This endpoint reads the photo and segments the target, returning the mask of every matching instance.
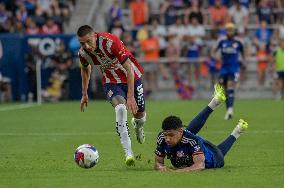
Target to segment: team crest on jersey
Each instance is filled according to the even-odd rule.
[[[236,48],[238,47],[238,44],[237,43],[233,43],[233,47]]]
[[[195,147],[194,145],[194,150],[195,152],[200,151],[200,146],[196,145]]]
[[[113,94],[112,90],[109,90],[108,94],[109,98],[111,98]]]
[[[177,157],[179,157],[180,158],[185,156],[184,152],[182,151],[177,151],[177,155],[176,153]]]

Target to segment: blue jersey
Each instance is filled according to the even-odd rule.
[[[216,157],[216,153],[218,152],[216,147],[212,146],[213,144],[196,135],[193,134],[187,130],[184,130],[183,135],[181,140],[176,146],[171,148],[166,144],[165,139],[163,132],[160,133],[157,138],[157,147],[155,151],[155,154],[161,157],[163,157],[167,156],[167,157],[171,162],[174,167],[178,168],[182,168],[191,166],[193,163],[193,156],[196,155],[200,154],[204,154],[205,158],[205,168],[215,168],[222,167],[224,163],[222,157]]]
[[[217,46],[217,50],[220,50],[222,58],[223,63],[220,72],[220,74],[233,74],[239,72],[240,65],[239,60],[240,53],[243,53],[243,46],[241,42],[237,39],[233,38],[234,39],[229,39],[226,37],[219,41]]]

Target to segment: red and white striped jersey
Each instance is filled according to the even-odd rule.
[[[102,80],[103,84],[108,83],[127,83],[127,73],[122,64],[129,58],[133,62],[132,64],[134,72],[135,80],[139,79],[144,72],[143,68],[141,66],[129,50],[125,47],[123,43],[119,38],[112,34],[108,33],[104,33],[98,32],[100,33],[96,33],[97,37],[97,49],[93,52],[89,52],[81,48],[78,53],[80,60],[82,66],[86,67],[90,64],[99,65],[103,76]]]

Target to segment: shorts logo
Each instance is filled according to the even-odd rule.
[[[180,158],[185,156],[184,152],[182,151],[177,151],[177,157],[179,157]]]
[[[108,93],[109,98],[111,98],[113,94],[112,90],[109,90]]]
[[[144,105],[143,90],[143,85],[142,84],[138,86],[137,87],[137,101],[138,105],[137,103],[138,106]]]
[[[194,151],[196,152],[200,150],[200,146],[196,145],[198,146],[194,146]]]

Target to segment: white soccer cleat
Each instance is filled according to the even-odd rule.
[[[229,108],[226,113],[224,118],[225,120],[229,120],[233,118],[233,109],[231,108]]]
[[[136,136],[137,140],[140,144],[143,144],[145,142],[145,138],[143,126],[139,127],[136,125],[134,118],[131,119],[131,124],[132,124],[135,131]]]

